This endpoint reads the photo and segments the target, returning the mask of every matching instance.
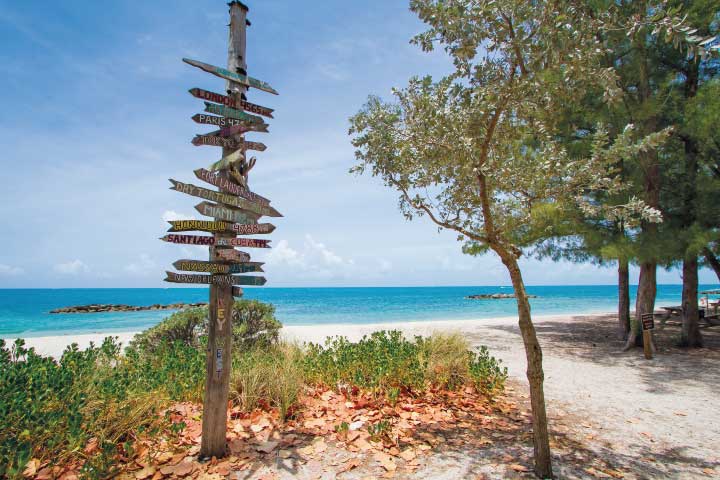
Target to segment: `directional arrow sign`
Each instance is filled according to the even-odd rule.
[[[205,110],[206,112],[227,117],[241,120],[249,122],[262,124],[264,121],[262,117],[251,115],[239,110],[222,105],[212,104],[214,103],[205,102],[206,107]]]
[[[233,118],[222,117],[204,114],[197,114],[192,117],[193,121],[200,124],[208,124],[223,127],[236,127],[233,131],[235,134],[253,131],[268,133],[268,125],[264,123],[253,123]],[[222,135],[226,137],[231,135]],[[223,131],[221,130],[218,134]]]
[[[182,274],[178,274],[174,272],[166,271],[167,277],[164,279],[166,282],[177,283],[208,284],[213,285],[224,285],[228,286],[233,285],[233,277],[229,275],[204,275]]]
[[[237,163],[245,160],[245,156],[243,150],[238,150],[215,162],[209,167],[211,171],[215,171],[224,170]]]
[[[282,216],[277,210],[270,206],[260,204],[238,197],[228,194],[214,191],[196,186],[191,184],[187,184],[170,179],[173,186],[169,189],[215,202],[232,206],[261,215],[276,217]]]
[[[250,256],[248,253],[240,251],[233,249],[216,249],[216,253],[219,259],[222,261],[238,263],[246,263],[250,261]]]
[[[251,239],[241,238],[218,238],[207,236],[185,235],[178,235],[172,234],[159,238],[169,243],[194,245],[221,246],[245,247],[254,248],[270,248],[269,244],[270,240]]]
[[[262,143],[256,142],[245,141],[243,146],[241,147],[245,150],[250,150],[265,151],[267,147]]]
[[[257,223],[258,215],[250,212],[234,210],[223,206],[207,202],[202,202],[195,206],[196,210],[203,215],[235,223],[244,224],[252,224]]]
[[[267,223],[261,224],[237,224],[221,221],[181,220],[179,221],[168,221],[172,226],[167,232],[203,231],[206,232],[234,232],[239,235],[269,234],[275,230],[275,226]]]
[[[258,239],[236,238],[217,238],[215,244],[215,245],[222,246],[245,247],[248,248],[270,248],[269,244],[271,240]]]
[[[246,273],[263,272],[262,265],[264,264],[259,262],[243,263],[229,264],[192,260],[179,260],[172,264],[177,270],[186,271],[205,272],[219,274]]]
[[[192,140],[192,144],[196,146],[206,145],[224,147],[236,149],[243,149],[243,142],[239,142],[233,139],[219,136],[211,135],[196,135],[196,137]]]
[[[279,93],[271,87],[268,83],[248,76],[235,73],[220,67],[215,66],[194,60],[183,58],[183,61],[188,64],[201,69],[218,77],[238,83],[264,91],[277,95]]]
[[[222,275],[206,275],[184,274],[178,274],[174,272],[166,271],[167,276],[165,281],[175,283],[213,284],[214,285],[253,285],[260,286],[266,284],[266,279],[262,277]]]
[[[225,105],[234,108],[239,109],[265,116],[270,118],[274,118],[272,114],[274,110],[239,99],[237,100],[231,97],[197,88],[194,88],[189,91],[194,97],[216,103]]]
[[[197,178],[236,195],[261,204],[268,205],[271,201],[250,191],[245,187],[237,184],[224,177],[218,175],[204,169],[198,169],[194,171]]]
[[[232,224],[231,227],[232,231],[239,235],[269,234],[273,232],[277,228],[273,225],[268,223],[262,224]]]
[[[179,220],[177,221],[168,221],[173,226],[167,231],[172,232],[195,231],[218,232],[223,232],[232,231],[232,224],[227,222],[221,221],[188,220]]]
[[[266,285],[267,281],[265,277],[255,276],[233,276],[233,285],[256,286],[261,286]]]
[[[211,246],[215,245],[215,237],[188,235],[181,235],[171,234],[160,238],[163,241],[170,243],[180,244],[197,245]]]

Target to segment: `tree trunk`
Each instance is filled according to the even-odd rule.
[[[549,442],[548,425],[543,385],[544,375],[542,364],[542,352],[531,317],[531,309],[519,266],[515,257],[503,249],[494,249],[500,256],[510,275],[516,297],[519,320],[519,326],[523,340],[526,354],[527,366],[526,374],[529,382],[532,413],[535,473],[538,477],[544,479],[553,478],[551,460],[551,454]]]
[[[618,262],[618,316],[619,326],[618,335],[621,340],[626,340],[630,330],[630,304],[629,281],[629,263],[627,259],[621,258]]]
[[[713,270],[720,281],[720,262],[713,252],[707,246],[703,250],[703,254],[705,257],[708,264]]]
[[[656,293],[656,263],[652,262],[643,262],[641,265],[636,301],[635,320],[629,333],[625,348],[628,349],[634,346],[643,346],[642,324],[641,319],[643,314],[654,312],[654,308]]]
[[[682,300],[683,313],[681,335],[679,346],[686,347],[702,347],[702,339],[699,327],[698,290],[698,262],[697,257],[692,256],[684,259],[683,264],[683,277]]]

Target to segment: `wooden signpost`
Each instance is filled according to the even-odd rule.
[[[229,2],[230,11],[228,65],[224,68],[188,59],[182,61],[227,81],[224,90],[228,96],[197,88],[189,90],[193,96],[205,101],[205,112],[191,117],[196,123],[215,125],[221,130],[197,136],[191,141],[195,146],[206,145],[222,147],[222,159],[209,168],[194,170],[196,177],[216,187],[217,191],[173,180],[171,189],[207,200],[194,207],[203,215],[213,219],[171,221],[170,232],[199,231],[210,232],[213,236],[168,234],[160,239],[173,244],[209,246],[209,260],[182,259],[172,264],[177,270],[196,273],[167,272],[166,282],[210,285],[210,293],[205,385],[200,456],[207,459],[224,457],[227,453],[226,437],[228,398],[232,351],[232,325],[234,298],[244,295],[240,285],[261,286],[267,282],[264,277],[233,274],[263,273],[262,263],[250,261],[250,255],[233,247],[269,248],[269,240],[250,238],[238,238],[238,235],[269,234],[276,226],[267,223],[257,224],[260,216],[281,217],[280,213],[269,205],[271,201],[252,192],[247,185],[248,172],[255,166],[255,158],[245,159],[246,150],[265,151],[266,145],[244,140],[243,135],[248,132],[268,132],[268,126],[259,115],[273,119],[272,109],[248,102],[245,97],[249,87],[277,94],[269,84],[247,75],[246,52],[247,7],[238,0]]]
[[[173,263],[174,268],[178,270],[185,271],[201,272],[217,274],[253,273],[255,272],[260,273],[265,272],[262,268],[263,263],[259,262],[227,263],[216,263],[207,261],[189,260],[179,260]]]
[[[201,69],[207,72],[230,81],[278,95],[278,92],[271,87],[268,83],[242,74],[233,72],[226,69],[191,59],[183,58],[183,61],[188,64]]]
[[[225,190],[233,194],[264,205],[269,205],[271,201],[250,191],[246,186],[237,184],[222,176],[204,169],[198,169],[194,171],[197,178]]]
[[[234,285],[261,286],[265,284],[266,280],[264,277],[252,276],[217,275],[182,274],[167,271],[165,281],[173,283],[185,283],[198,284],[217,285],[230,287]]]
[[[197,98],[239,109],[254,113],[271,118],[273,118],[272,112],[275,110],[254,104],[241,99],[236,99],[231,97],[197,88],[194,88],[188,91]]]
[[[237,119],[204,114],[195,114],[191,119],[197,123],[213,125],[221,127],[236,127],[233,134],[238,134],[253,131],[267,133],[268,131],[268,125],[264,123],[255,123]]]
[[[245,113],[244,111],[221,105],[205,102],[206,107],[204,111],[214,114],[245,121],[252,123],[264,124],[264,121],[261,117]]]
[[[240,251],[233,249],[218,249],[216,253],[217,253],[217,260],[220,261],[238,263],[245,263],[249,262],[251,257],[248,253]]]
[[[251,212],[233,209],[216,204],[206,202],[202,202],[194,207],[200,214],[230,222],[242,224],[255,224],[260,216]]]
[[[260,204],[226,193],[218,192],[200,187],[191,184],[187,184],[171,179],[169,181],[174,184],[170,189],[193,196],[235,207],[240,209],[247,210],[256,214],[274,217],[279,217],[283,216],[277,210],[270,206]]]
[[[160,238],[160,239],[169,243],[191,245],[214,246],[225,246],[255,248],[270,248],[269,244],[270,240],[239,238],[220,238],[213,236],[183,235],[170,234]]]
[[[219,136],[217,135],[197,135],[192,139],[192,144],[196,146],[200,146],[205,145],[212,146],[227,147],[233,149],[242,149],[242,144],[233,139]]]
[[[271,233],[275,230],[275,226],[267,223],[261,224],[254,223],[252,224],[240,224],[221,221],[185,220],[180,220],[176,221],[169,221],[171,227],[167,232],[205,231],[203,232],[233,232],[237,235],[244,235],[267,234]]]

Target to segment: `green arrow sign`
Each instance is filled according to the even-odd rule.
[[[215,66],[194,60],[183,58],[183,62],[188,64],[224,79],[238,83],[277,95],[279,93],[266,82],[250,77],[229,71],[223,68]]]

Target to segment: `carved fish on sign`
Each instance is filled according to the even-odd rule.
[[[277,95],[279,93],[266,82],[250,77],[229,71],[229,70],[202,62],[190,59],[183,58],[183,62],[224,79],[228,80]]]
[[[265,116],[270,118],[274,118],[272,114],[274,110],[269,108],[258,105],[239,99],[237,100],[231,97],[197,88],[194,88],[188,91],[192,95],[197,98],[239,109]]]
[[[252,224],[256,223],[260,215],[245,211],[232,209],[208,202],[202,202],[194,207],[200,214],[218,219],[241,224]]]
[[[264,120],[260,116],[251,115],[239,110],[222,105],[212,104],[214,103],[205,102],[206,107],[204,111],[225,117],[232,118],[249,122],[263,124]]]
[[[237,150],[218,161],[214,163],[209,167],[211,171],[215,171],[224,170],[246,159],[243,150]]]
[[[274,217],[279,217],[283,216],[277,210],[270,206],[260,204],[228,194],[214,191],[196,186],[191,184],[187,184],[170,179],[173,184],[170,190],[175,190],[183,193],[219,203],[221,203],[262,215]]]
[[[252,201],[269,206],[270,200],[267,199],[248,190],[247,187],[237,184],[224,177],[218,175],[204,169],[198,169],[193,172],[197,178],[236,195],[240,196]]]
[[[221,263],[215,263],[206,261],[188,260],[179,260],[172,264],[176,270],[202,272],[220,274],[247,273],[263,273],[262,267],[263,263],[258,262],[229,264]]]

